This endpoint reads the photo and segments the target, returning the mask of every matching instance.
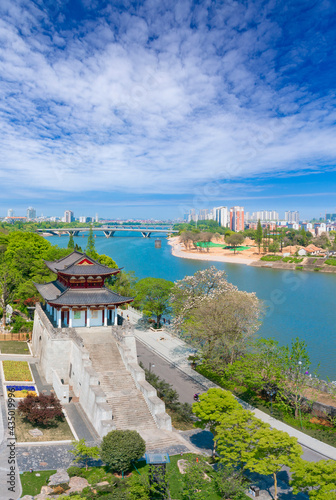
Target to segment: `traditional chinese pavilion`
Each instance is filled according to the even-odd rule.
[[[121,269],[112,269],[97,262],[85,254],[75,251],[64,258],[53,262],[45,261],[46,266],[57,275],[57,280],[43,284],[34,284],[45,301],[45,308],[50,317],[58,328],[66,327],[105,326],[117,323],[117,306],[132,302],[133,298],[129,297],[124,297],[105,287],[105,280],[109,277],[119,273]]]

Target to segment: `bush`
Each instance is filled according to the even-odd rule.
[[[268,261],[272,262],[282,260],[282,256],[272,255],[268,255],[261,257],[261,259],[260,260],[264,261]]]
[[[146,449],[145,441],[143,439],[138,433],[137,431],[125,430],[126,431],[119,430],[115,430],[110,432],[103,438],[101,446],[101,458],[113,472],[124,472],[130,469],[133,461],[138,460],[145,453]]]
[[[67,468],[67,472],[70,478],[75,476],[79,477],[83,477],[83,472],[84,474],[85,470],[79,467],[74,466]]]
[[[333,266],[336,266],[336,259],[332,258],[328,259],[325,262],[325,264]]]
[[[285,257],[281,260],[284,262],[291,263],[297,263],[297,264],[302,262],[303,260],[303,258],[291,257]]]
[[[38,424],[46,426],[55,425],[57,421],[64,420],[64,416],[61,404],[57,397],[53,393],[50,396],[44,395],[37,396],[29,395],[22,401],[19,402],[18,407],[19,413],[25,417],[29,422],[38,425]]]
[[[295,269],[297,270],[301,270],[299,271],[303,270],[303,266],[296,266]]]

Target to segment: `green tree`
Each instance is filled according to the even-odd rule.
[[[278,242],[277,241],[273,241],[273,242],[269,244],[268,250],[272,253],[274,254],[278,252],[279,252],[280,246]]]
[[[274,499],[278,500],[277,489],[277,473],[281,470],[283,466],[293,467],[296,462],[300,459],[302,453],[302,449],[298,443],[296,438],[290,436],[285,432],[280,431],[276,429],[262,428],[257,431],[253,437],[257,444],[251,449],[242,453],[242,459],[245,463],[245,468],[263,475],[273,474],[275,491]]]
[[[227,413],[231,413],[236,410],[239,411],[243,409],[231,392],[218,388],[210,388],[207,392],[200,395],[199,398],[199,402],[193,404],[193,412],[199,420],[195,424],[197,427],[204,428],[208,426],[214,435],[216,427],[222,420]]]
[[[18,274],[8,266],[2,258],[2,263],[0,260],[0,306],[2,309],[3,317],[2,315],[3,325],[4,329],[6,325],[6,308],[8,304],[12,301],[15,295],[16,287],[18,279]]]
[[[303,395],[304,390],[307,386],[307,377],[305,373],[309,368],[310,364],[310,358],[307,349],[307,343],[297,338],[292,341],[291,347],[286,346],[282,348],[283,377],[279,382],[280,394],[283,399],[288,401],[294,408],[295,418],[301,417],[302,409],[305,403]]]
[[[310,499],[315,500],[336,500],[336,462],[332,460],[323,460],[316,462],[309,462],[302,460],[296,462],[292,468],[292,478],[291,485],[295,494],[302,492],[308,493]]]
[[[262,429],[268,429],[269,425],[256,418],[252,412],[245,410],[240,406],[232,411],[224,414],[215,430],[215,437],[217,444],[217,449],[219,453],[221,463],[227,465],[239,466],[243,469],[245,460],[246,454],[254,449],[257,443],[258,432]]]
[[[204,457],[198,457],[198,461],[196,461],[196,457],[190,457],[185,464],[185,472],[182,476],[182,494],[184,500],[195,500],[193,499],[206,500],[209,498],[209,484],[212,479],[208,476],[214,473]]]
[[[144,440],[136,431],[126,430],[115,430],[110,432],[105,436],[103,438],[101,446],[101,458],[113,472],[124,472],[130,469],[133,461],[137,460],[146,452],[146,445]]]
[[[69,249],[74,250],[75,246],[73,235],[73,233],[70,233],[69,240],[67,247]]]
[[[110,288],[117,293],[125,297],[133,297],[136,295],[136,291],[135,287],[137,280],[133,271],[127,272],[121,271],[111,280],[111,284]]]
[[[260,255],[260,248],[262,243],[263,237],[263,233],[261,223],[259,219],[258,222],[256,233],[255,240],[258,246],[258,249]]]
[[[96,255],[95,245],[95,241],[93,231],[93,227],[91,223],[88,237],[86,249],[86,254],[91,257],[94,258],[92,256]]]
[[[169,300],[172,287],[173,287],[173,282],[159,278],[145,278],[138,281],[135,286],[136,292],[136,297],[134,303],[137,308],[137,306],[148,316],[156,315],[156,324],[159,328],[162,315],[169,313],[171,309]]]
[[[225,239],[226,243],[233,247],[234,249],[234,253],[236,253],[236,248],[242,244],[244,242],[245,238],[243,234],[238,233],[234,233],[229,236],[226,236]]]
[[[86,470],[88,469],[88,461],[91,459],[98,459],[100,456],[100,451],[99,447],[93,447],[87,446],[84,438],[78,441],[73,441],[72,444],[74,449],[68,451],[74,455],[74,462],[78,463],[79,462],[84,462]]]
[[[217,489],[221,496],[221,498],[229,500],[233,498],[237,500],[240,498],[246,498],[245,493],[246,488],[244,484],[244,477],[241,470],[236,469],[230,465],[226,466],[222,466],[218,467],[218,468],[214,477],[216,484]]]

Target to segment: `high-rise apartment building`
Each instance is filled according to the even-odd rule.
[[[32,208],[34,207],[29,207],[27,210],[27,220],[32,220],[36,219],[36,209]]]
[[[244,207],[235,206],[235,207],[230,208],[230,229],[236,232],[245,230],[244,229]]]
[[[7,217],[13,217],[15,213],[13,209],[8,209],[7,213]]]
[[[207,220],[209,212],[209,210],[207,209],[200,209],[199,214],[199,220]]]
[[[188,218],[188,222],[195,221],[199,220],[198,219],[198,215],[197,217],[196,211],[195,209],[191,209],[189,212]]]
[[[286,211],[285,214],[285,221],[291,223],[299,223],[299,219],[300,219],[298,211]]]
[[[271,210],[264,210],[255,212],[252,213],[246,212],[245,217],[246,220],[251,221],[278,221],[279,219],[279,214],[277,211]]]
[[[228,227],[229,218],[228,215],[228,208],[224,206],[220,206],[222,207],[218,207],[214,208],[215,219],[221,227]]]
[[[99,221],[98,213],[96,213],[95,216],[95,222],[98,223]]]
[[[64,212],[64,222],[69,223],[73,222],[75,220],[74,215],[74,213],[72,211],[68,210]]]

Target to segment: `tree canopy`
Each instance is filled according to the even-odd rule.
[[[170,281],[158,278],[145,278],[138,281],[135,286],[136,293],[136,297],[134,302],[135,306],[139,306],[144,313],[149,316],[155,315],[156,319],[156,325],[159,327],[162,315],[169,313],[171,309],[169,301],[171,290],[174,284]]]

